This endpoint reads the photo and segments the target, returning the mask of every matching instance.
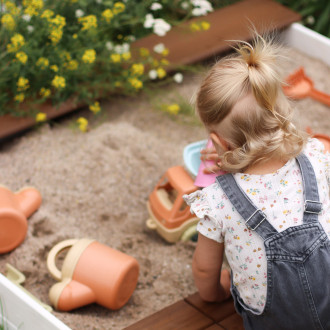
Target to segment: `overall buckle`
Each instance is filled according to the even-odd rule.
[[[259,209],[257,209],[245,222],[245,223],[248,228],[249,229],[253,231],[254,231],[261,225],[264,220],[266,220],[266,215]],[[252,228],[248,223],[256,213],[257,213],[260,212],[263,217],[263,218],[256,226]]]

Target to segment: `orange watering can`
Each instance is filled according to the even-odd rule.
[[[139,271],[139,265],[135,258],[102,244],[92,239],[82,238],[84,239],[71,239],[63,241],[54,246],[49,253],[47,260],[47,267],[53,277],[60,282],[53,285],[49,293],[49,297],[52,304],[56,309],[63,311],[68,311],[93,303],[97,303],[107,308],[114,310],[118,309],[125,305],[135,289],[137,283]],[[56,258],[59,252],[70,247],[70,248],[63,262],[62,271],[58,270],[55,264]]]
[[[0,254],[9,252],[14,249],[23,242],[27,232],[27,218],[33,214],[40,206],[42,200],[40,192],[36,189],[31,187],[22,189],[18,192],[14,193],[5,187],[0,186]]]

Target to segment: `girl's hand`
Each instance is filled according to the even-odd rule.
[[[225,293],[225,295],[224,299],[228,299],[231,295],[230,291],[231,283],[231,277],[230,273],[227,269],[223,269],[221,272],[220,284],[223,289]]]
[[[205,167],[203,171],[205,174],[209,174],[214,173],[220,170],[221,166],[221,162],[216,150],[214,146],[211,146],[213,147],[202,149],[200,152],[201,156],[200,157],[201,161],[210,161],[214,162],[214,165],[209,165]]]

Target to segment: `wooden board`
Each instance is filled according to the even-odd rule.
[[[174,329],[187,330],[225,330],[244,330],[242,319],[236,312],[231,298],[221,303],[207,303],[201,300],[198,293],[196,293],[159,311],[129,326],[124,330],[170,330]]]
[[[169,49],[169,54],[167,57],[170,63],[170,69],[174,69],[181,65],[186,65],[201,61],[219,54],[230,49],[231,40],[250,40],[252,36],[251,29],[253,25],[259,33],[271,32],[274,30],[282,30],[290,24],[297,21],[301,18],[299,14],[286,7],[274,1],[268,0],[243,0],[215,11],[206,16],[195,18],[185,23],[173,28],[163,37],[152,34],[134,43],[132,47],[143,47],[148,48],[151,52],[155,45],[161,42]],[[199,31],[195,32],[191,31],[190,25],[195,22],[201,22],[206,21],[210,23],[210,29],[206,31]]]

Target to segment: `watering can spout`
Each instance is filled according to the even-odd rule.
[[[16,198],[23,213],[26,217],[28,217],[32,215],[40,206],[42,201],[42,198],[40,192],[36,189],[31,187],[29,188],[25,188],[16,193]]]
[[[49,293],[49,297],[51,302],[55,307],[57,309],[63,311],[69,311],[92,303],[96,302],[96,298],[94,293],[91,288],[77,281],[69,279],[65,279],[60,282],[52,286]]]

